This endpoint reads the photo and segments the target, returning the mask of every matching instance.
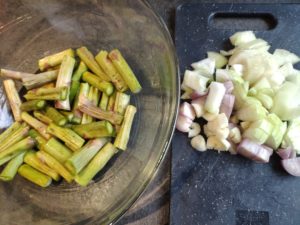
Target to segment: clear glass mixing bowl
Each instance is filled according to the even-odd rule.
[[[85,45],[95,53],[102,49],[110,50],[114,48],[120,49],[134,70],[143,87],[142,92],[131,99],[138,108],[128,150],[115,157],[104,170],[97,175],[94,182],[87,187],[80,187],[75,184],[67,184],[63,183],[43,189],[28,182],[18,176],[10,183],[0,183],[0,224],[10,225],[21,224],[33,225],[38,224],[48,225],[67,224],[108,224],[117,220],[133,203],[138,197],[152,178],[167,150],[172,135],[177,112],[179,89],[179,84],[176,58],[173,44],[167,29],[161,21],[153,12],[145,1],[139,0],[80,0],[76,1],[54,0],[13,0],[0,2],[0,67],[30,72],[35,72],[37,68],[37,60],[46,55],[68,48],[74,48]],[[1,87],[1,109],[0,113],[2,122],[7,120],[3,93]]]

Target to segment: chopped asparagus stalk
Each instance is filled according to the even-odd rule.
[[[108,102],[109,100],[109,96],[104,93],[102,93],[101,99],[99,105],[100,109],[104,110],[105,112],[107,109]]]
[[[9,136],[21,127],[21,123],[17,122],[14,122],[13,124],[2,133],[0,135],[0,143],[2,143],[2,141],[6,140]]]
[[[54,138],[52,138],[43,145],[42,150],[46,152],[52,156],[61,163],[63,163],[72,155],[72,151],[56,139]]]
[[[11,79],[20,80],[25,77],[34,76],[35,74],[28,73],[15,71],[5,69],[1,69],[0,72],[0,77],[3,78],[7,78]]]
[[[43,112],[37,111],[35,111],[33,112],[34,116],[35,117],[42,122],[48,125],[49,124],[53,122],[53,120],[47,116],[42,113]]]
[[[45,57],[39,60],[38,65],[39,63],[39,68],[42,72],[43,71],[51,67],[54,67],[62,63],[63,59],[66,55],[72,57],[74,57],[75,56],[74,51],[73,49],[68,49],[61,52],[48,56]]]
[[[70,89],[69,99],[70,103],[71,104],[75,98],[80,88],[80,81],[79,81],[73,80],[75,81],[72,81]]]
[[[60,126],[64,126],[67,122],[67,118],[59,112],[59,111],[52,107],[47,107],[45,111],[45,115],[51,119],[54,123]]]
[[[75,181],[80,185],[83,186],[87,186],[88,184],[93,178],[107,163],[117,151],[117,150],[114,145],[110,144],[112,143],[107,143],[95,156],[87,166],[75,177]]]
[[[39,148],[40,148],[46,144],[47,142],[47,140],[40,135],[39,132],[33,129],[32,129],[30,130],[29,131],[29,136],[35,139],[37,143]]]
[[[68,122],[72,122],[74,117],[74,113],[73,112],[65,111],[61,111],[60,113],[66,118]]]
[[[82,74],[88,70],[87,66],[86,65],[83,61],[81,61],[78,67],[72,77],[72,82],[70,90],[70,102],[74,102],[73,101],[75,97],[77,92],[78,92],[80,85],[80,80],[82,76]]]
[[[16,152],[12,154],[6,156],[0,159],[0,166],[1,166],[10,161],[17,156],[22,153],[26,152],[27,150],[26,148],[25,150],[18,152]]]
[[[95,118],[103,120],[106,120],[112,123],[113,124],[121,124],[123,119],[123,116],[111,111],[105,111],[95,106],[87,99],[83,97],[83,98],[80,99],[79,105],[79,109],[80,111],[89,115]]]
[[[47,140],[51,138],[51,136],[48,132],[47,134],[47,125],[46,125],[38,120],[27,113],[26,112],[22,112],[21,117],[28,125],[35,129]]]
[[[83,73],[82,79],[86,82],[93,86],[97,88],[101,91],[105,93],[109,96],[113,93],[114,89],[114,86],[109,82],[101,80],[100,78],[93,74],[89,72],[84,72],[86,73]]]
[[[130,102],[130,96],[124,93],[118,92],[116,93],[116,97],[113,111],[114,111],[122,115],[124,115],[126,109]]]
[[[49,176],[54,180],[56,181],[60,180],[60,177],[58,173],[54,170],[48,166],[42,161],[38,158],[36,152],[32,150],[28,150],[24,157],[24,162],[32,167],[37,170]]]
[[[23,162],[24,156],[26,153],[27,152],[23,152],[21,153],[15,157],[9,162],[1,173],[0,176],[0,180],[5,181],[10,181],[14,178],[17,173],[19,168],[22,164]]]
[[[72,174],[75,175],[79,173],[90,161],[97,153],[108,141],[108,139],[104,138],[97,138],[99,139],[95,139],[91,140],[77,152],[73,154],[71,158],[70,158],[66,161],[65,165]]]
[[[59,72],[56,83],[56,87],[66,87],[68,88],[66,100],[62,101],[58,101],[55,103],[55,107],[61,109],[66,110],[70,110],[70,104],[69,97],[70,85],[73,71],[75,64],[75,60],[73,57],[66,55],[68,56],[64,56]]]
[[[13,132],[4,140],[0,143],[0,152],[4,151],[4,150],[13,145],[19,141],[23,139],[28,136],[29,128],[26,124],[22,124],[17,130]]]
[[[39,110],[45,107],[46,105],[46,101],[44,100],[33,100],[29,101],[22,103],[20,107],[22,111],[29,112],[27,111]]]
[[[22,164],[18,170],[19,175],[20,175],[26,179],[42,187],[48,187],[52,182],[52,178],[36,170],[30,166],[25,164],[23,164],[23,166]]]
[[[55,71],[49,71],[37,74],[33,76],[27,77],[22,78],[22,82],[26,89],[29,90],[35,88],[40,87],[48,83],[52,82],[56,80],[58,75],[58,70],[53,70]]]
[[[37,156],[40,160],[44,162],[51,168],[55,171],[61,176],[69,183],[71,183],[73,179],[73,177],[67,169],[57,160],[49,154],[45,152],[41,151],[39,151],[38,153],[37,151]]]
[[[97,121],[99,122],[94,122],[86,124],[78,125],[73,125],[72,128],[74,131],[82,137],[86,139],[98,138],[103,137],[110,137],[114,136],[114,129],[111,123],[107,121]]]
[[[51,101],[60,100],[64,100],[63,96],[62,95],[58,93],[45,95],[39,95],[35,93],[31,92],[29,92],[23,96],[27,100],[46,100]]]
[[[68,92],[68,88],[66,87],[59,87],[57,88],[41,88],[37,89],[35,93],[38,95],[49,95],[56,94],[60,95],[60,99],[66,100],[65,99],[67,98]]]
[[[113,111],[115,103],[116,97],[116,92],[114,92],[109,98],[107,107],[107,111]]]
[[[82,48],[78,48],[76,51],[77,54],[80,58],[87,66],[90,70],[100,78],[105,81],[110,81],[109,77],[105,74],[101,68],[97,63],[94,58],[93,54],[85,47],[80,47]]]
[[[115,68],[111,60],[109,59],[107,51],[100,51],[96,56],[95,58],[98,63],[104,71],[110,78],[110,79],[115,86],[117,90],[122,92],[126,91],[128,87],[124,80],[117,70]]]
[[[120,130],[117,135],[115,140],[114,144],[117,148],[122,150],[126,150],[128,141],[129,141],[130,133],[133,121],[136,111],[137,111],[135,106],[129,105],[126,109],[124,117],[124,120],[121,126]]]
[[[80,85],[80,89],[79,92],[76,97],[74,103],[73,108],[74,118],[77,118],[78,122],[80,120],[79,124],[80,123],[81,123],[83,113],[82,115],[82,113],[79,109],[78,107],[79,103],[79,99],[83,97],[87,97],[89,92],[89,84],[85,83],[81,83]]]
[[[63,128],[58,126],[53,123],[51,123],[48,127],[47,131],[51,134],[55,136],[64,142],[71,150],[75,151],[81,148],[85,142],[83,138],[80,137],[77,133],[72,130],[67,128]]]
[[[97,88],[93,87],[91,87],[88,94],[88,100],[90,100],[94,106],[97,106],[99,99],[99,90]],[[81,123],[84,124],[93,122],[93,118],[90,116],[86,114],[83,114],[82,120]]]
[[[35,140],[33,138],[29,137],[27,137],[16,143],[12,145],[6,149],[4,151],[0,152],[0,160],[4,158],[5,157],[22,152],[25,150],[31,149],[35,144]]]
[[[53,82],[49,83],[48,83],[36,88],[31,89],[30,92],[35,93],[40,89],[44,88],[42,89],[48,89],[55,88],[55,83]]]
[[[15,121],[21,121],[21,111],[20,107],[22,103],[15,85],[15,83],[13,80],[9,79],[8,80],[4,80],[3,83],[7,98],[8,98],[9,104],[13,113],[13,114]]]
[[[109,53],[109,57],[112,61],[113,64],[116,68],[118,72],[119,72],[131,91],[134,93],[136,93],[140,92],[142,88],[140,84],[132,70],[123,57],[120,51],[116,49],[114,50],[113,50]]]

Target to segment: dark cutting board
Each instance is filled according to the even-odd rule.
[[[172,169],[171,190],[170,225],[193,225],[197,224],[204,225],[292,225],[300,225],[300,178],[293,177],[284,172],[280,165],[280,159],[274,154],[269,164],[259,164],[238,156],[233,156],[228,153],[218,153],[214,151],[198,152],[192,149],[187,135],[176,131],[172,143]],[[176,22],[176,46],[180,64],[181,74],[193,62],[206,57],[205,53],[209,50],[229,49],[228,37],[238,30],[247,29],[254,29],[257,36],[266,40],[274,47],[288,49],[300,55],[300,5],[292,4],[185,4],[177,7]],[[214,16],[223,18],[224,27],[218,19],[214,20]],[[238,21],[231,19],[236,16],[241,17]],[[258,29],[254,28],[257,24]],[[267,26],[268,30],[264,30]]]

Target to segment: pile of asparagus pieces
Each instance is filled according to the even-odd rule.
[[[130,95],[125,92],[129,89],[133,94],[141,91],[141,85],[119,50],[101,51],[95,56],[85,47],[81,47],[75,50],[69,49],[43,58],[38,61],[39,73],[33,74],[2,69],[0,75],[4,79],[3,84],[14,118],[15,122],[0,135],[0,166],[6,164],[0,175],[0,181],[11,181],[17,173],[26,179],[42,187],[48,187],[53,181],[58,181],[62,178],[68,182],[76,181],[80,186],[86,186],[93,178],[119,150],[126,150],[134,117],[137,108],[130,104]],[[21,82],[27,91],[22,102],[16,87],[16,82]]]

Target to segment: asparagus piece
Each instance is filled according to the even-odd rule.
[[[53,122],[53,120],[47,116],[42,113],[43,112],[38,111],[34,111],[33,113],[34,117],[35,117],[42,122],[48,125],[49,124]]]
[[[107,143],[95,156],[87,166],[75,177],[75,181],[80,185],[83,186],[87,186],[88,184],[99,171],[103,168],[116,152],[117,150],[114,145],[110,144],[112,143]]]
[[[49,83],[48,83],[36,88],[30,89],[30,90],[32,93],[36,93],[38,90],[43,88],[44,89],[48,89],[55,88],[55,83],[53,82]]]
[[[104,71],[109,77],[112,82],[115,86],[117,90],[122,92],[126,91],[128,87],[124,80],[117,70],[115,68],[111,60],[109,59],[107,51],[101,51],[96,55],[95,59]]]
[[[4,151],[0,152],[0,160],[4,158],[5,157],[18,153],[25,151],[23,150],[31,149],[35,144],[35,140],[33,138],[29,137],[27,137],[16,143],[12,145],[6,149]]]
[[[68,122],[72,122],[74,117],[74,113],[73,112],[65,111],[60,111],[62,112],[58,112],[60,113],[66,118]]]
[[[30,101],[29,101],[22,103],[20,107],[22,111],[26,111],[26,112],[28,111],[39,110],[45,107],[46,105],[46,101],[44,100],[32,100]]]
[[[31,92],[29,92],[23,96],[27,100],[46,100],[51,101],[60,100],[64,100],[65,98],[59,93],[44,95],[39,95],[35,93]]]
[[[66,161],[65,165],[72,174],[75,175],[79,173],[90,161],[98,152],[108,141],[108,139],[106,138],[99,138],[91,140],[77,152],[73,154],[71,158],[70,158]]]
[[[102,79],[93,74],[89,72],[84,72],[86,73],[83,73],[82,79],[86,82],[95,87],[109,96],[113,93],[114,88],[112,84],[112,83],[106,81],[100,80]]]
[[[22,83],[24,87],[28,90],[42,86],[48,83],[52,82],[56,80],[58,75],[58,70],[53,70],[55,71],[50,71],[37,74],[33,76],[27,77],[22,78]]]
[[[67,118],[54,108],[49,106],[48,106],[45,111],[45,115],[51,119],[54,123],[60,126],[64,126],[67,122]]]
[[[38,147],[38,148],[42,148],[42,146],[44,146],[47,142],[47,140],[40,135],[39,132],[33,129],[32,129],[30,130],[29,131],[29,136],[35,139],[37,143]]]
[[[123,57],[120,51],[116,49],[114,50],[113,50],[109,53],[109,57],[112,61],[113,64],[121,75],[122,77],[125,81],[129,88],[133,93],[137,93],[141,91],[142,88],[140,84],[132,70]]]
[[[20,154],[21,154],[27,151],[27,149],[24,150],[19,152],[16,152],[12,154],[6,156],[0,159],[0,166],[1,166],[10,161],[14,158]]]
[[[17,173],[19,168],[22,164],[23,162],[24,156],[26,153],[27,152],[23,152],[21,153],[15,157],[9,162],[1,173],[0,176],[0,180],[5,181],[10,181],[14,178]]]
[[[123,122],[119,131],[116,137],[114,144],[117,148],[122,150],[126,150],[130,135],[130,133],[133,121],[136,111],[137,111],[135,106],[131,105],[129,105],[126,109]]]
[[[103,111],[107,110],[108,100],[109,102],[109,96],[104,93],[102,93],[101,99],[99,105],[100,109],[105,110]]]
[[[36,170],[30,166],[25,164],[23,166],[22,164],[18,170],[19,175],[20,175],[26,179],[42,187],[47,187],[51,184],[52,180],[50,177]]]
[[[47,175],[52,178],[52,179],[56,181],[60,180],[60,177],[58,173],[54,170],[48,166],[41,160],[38,158],[36,152],[32,150],[29,150],[24,157],[24,162],[32,167],[37,170]]]
[[[45,58],[40,59],[38,63],[39,67],[40,70],[43,71],[51,67],[57,66],[58,65],[62,63],[63,59],[66,55],[72,57],[74,57],[75,56],[74,51],[73,49],[68,49],[61,52],[48,56],[44,57]]]
[[[20,80],[25,77],[34,76],[34,74],[22,72],[15,71],[4,69],[0,69],[0,77],[5,78],[13,79],[18,80]]]
[[[89,91],[88,98],[88,100],[90,100],[94,106],[97,106],[99,99],[99,90],[97,88],[93,87],[91,87]],[[83,114],[83,115],[81,123],[84,124],[93,122],[93,118],[90,116],[86,114]]]
[[[67,98],[68,92],[68,88],[66,87],[60,87],[56,88],[40,88],[36,90],[36,94],[39,95],[49,95],[56,94],[60,95],[60,99],[65,100]]]
[[[8,97],[9,104],[13,113],[13,114],[15,121],[21,121],[21,111],[20,107],[22,103],[15,85],[15,83],[13,80],[9,79],[3,81],[3,85],[6,93],[7,99]]]
[[[49,154],[45,152],[41,151],[39,151],[38,153],[37,151],[37,156],[40,160],[44,162],[51,168],[55,171],[61,176],[69,183],[71,183],[73,179],[73,177],[70,173],[62,164]]]
[[[4,150],[13,145],[19,141],[23,139],[28,136],[29,128],[26,124],[22,124],[17,130],[13,132],[4,140],[0,143],[0,152],[4,151]]]
[[[2,143],[2,141],[6,140],[9,136],[21,127],[21,123],[17,122],[14,122],[13,124],[2,133],[0,135],[0,143]]]
[[[122,115],[124,115],[126,109],[130,102],[130,96],[124,93],[118,92],[116,93],[116,97],[113,111],[114,111]]]
[[[78,107],[79,103],[79,99],[83,97],[87,97],[89,92],[89,84],[85,83],[81,83],[80,85],[80,89],[78,94],[75,99],[73,107],[74,118],[76,118],[81,121],[78,123],[81,123],[82,116],[82,112],[80,111]]]
[[[47,140],[51,138],[51,136],[48,132],[47,134],[47,125],[46,125],[38,120],[27,113],[26,112],[22,112],[21,117],[28,125],[35,129]]]
[[[82,147],[84,143],[85,142],[83,138],[80,137],[77,133],[72,130],[67,128],[63,128],[58,126],[53,123],[51,123],[48,127],[47,131],[51,134],[55,136],[64,142],[71,150],[75,151]]]
[[[43,145],[42,150],[46,152],[52,156],[61,163],[63,163],[72,155],[72,151],[56,139],[55,138],[51,138]]]
[[[107,111],[113,111],[115,103],[116,97],[116,92],[114,92],[109,98],[107,107]]]
[[[64,55],[63,61],[62,61],[58,76],[57,78],[56,87],[66,87],[68,88],[66,100],[62,101],[58,101],[55,103],[55,107],[61,109],[66,110],[70,110],[70,104],[69,97],[70,85],[73,71],[75,64],[75,60],[73,57],[66,55],[65,57]]]
[[[83,97],[83,98],[80,99],[79,105],[79,109],[80,111],[89,115],[95,118],[102,120],[106,120],[112,123],[113,124],[121,124],[123,119],[123,116],[111,111],[105,111],[95,106],[87,99]]]
[[[98,138],[103,137],[110,137],[114,136],[114,129],[111,123],[107,121],[97,121],[99,122],[94,122],[86,124],[78,125],[73,125],[72,128],[74,131],[82,137],[86,139]]]
[[[77,69],[73,75],[72,78],[72,82],[70,90],[70,102],[74,102],[73,101],[75,97],[77,92],[78,92],[80,85],[80,80],[82,76],[82,74],[88,70],[87,66],[86,65],[83,61],[81,61]]]
[[[94,58],[93,54],[85,47],[81,47],[76,50],[77,55],[79,56],[82,61],[86,64],[88,68],[102,80],[106,81],[110,81],[109,77],[105,74],[101,68],[97,63]]]

